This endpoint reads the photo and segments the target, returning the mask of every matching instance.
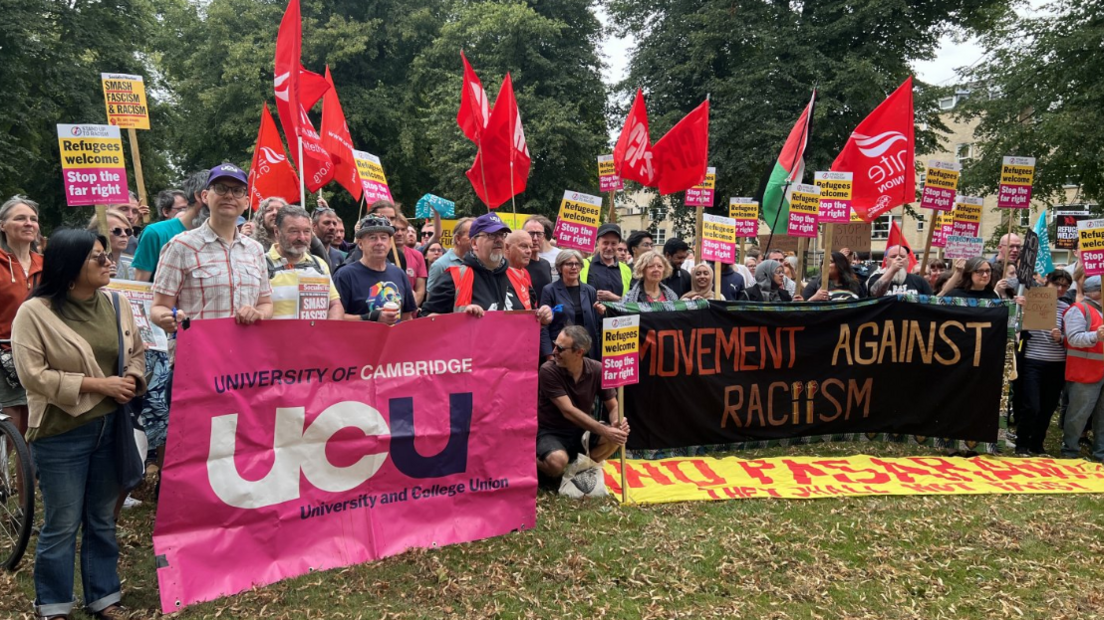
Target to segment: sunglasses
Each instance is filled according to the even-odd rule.
[[[121,228],[117,227],[110,230],[111,234],[118,237],[125,236],[129,237],[133,235],[133,229],[127,228]]]
[[[421,238],[426,238],[434,236],[432,231],[423,231],[421,234]]]
[[[559,353],[566,352],[564,351],[570,350],[566,347],[564,347],[558,344],[554,344],[554,350]]]
[[[102,267],[106,266],[112,262],[110,255],[106,253],[101,253],[91,257],[88,259],[95,262]]]

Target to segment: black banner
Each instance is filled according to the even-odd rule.
[[[907,302],[893,297],[841,307],[815,304],[761,306],[715,302],[701,310],[646,312],[641,314],[641,383],[625,388],[625,410],[632,426],[628,448],[644,450],[852,433],[891,433],[995,443],[997,437],[1009,314],[1005,306],[987,308]]]

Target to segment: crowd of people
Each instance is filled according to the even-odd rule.
[[[151,464],[162,464],[170,416],[172,352],[145,350],[127,300],[102,291],[112,278],[150,282],[154,297],[149,320],[171,335],[193,320],[231,318],[244,326],[263,320],[297,318],[300,277],[328,280],[326,319],[394,324],[439,314],[531,310],[540,324],[536,468],[551,483],[580,452],[600,462],[626,443],[630,430],[612,391],[602,389],[599,350],[602,318],[611,302],[661,303],[696,299],[785,303],[828,302],[905,294],[1019,300],[1015,267],[1023,243],[1015,234],[1002,237],[997,257],[952,261],[930,260],[922,269],[906,246],[887,247],[882,264],[872,270],[847,248],[831,254],[824,274],[806,280],[795,257],[775,249],[750,249],[738,264],[720,266],[719,287],[713,265],[693,261],[690,244],[676,237],[659,246],[646,230],[625,237],[616,222],[600,226],[593,255],[554,247],[552,221],[535,214],[514,231],[494,213],[461,219],[445,232],[439,214],[415,227],[392,201],[376,201],[352,228],[352,242],[346,240],[344,221],[323,201],[311,212],[280,197],[267,197],[247,219],[249,201],[247,173],[230,163],[188,176],[181,189],[164,190],[155,199],[157,221],[141,227],[147,209],[134,201],[107,209],[106,234],[98,217],[84,229],[62,229],[42,239],[35,202],[17,195],[0,206],[0,338],[5,360],[0,403],[30,442],[45,510],[35,558],[36,613],[43,618],[65,618],[72,612],[77,531],[83,529],[80,555],[85,609],[98,618],[119,618],[120,587],[115,524],[127,494],[115,477],[113,428],[119,405],[134,402],[149,439]],[[1051,418],[1065,397],[1062,456],[1077,458],[1086,424],[1094,424],[1092,458],[1104,461],[1104,338],[1100,278],[1057,269],[1035,285],[1053,286],[1061,300],[1053,329],[1023,332],[1015,402],[1018,453],[1041,455]],[[451,233],[451,248],[441,244],[445,233]]]

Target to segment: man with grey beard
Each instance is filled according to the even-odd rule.
[[[909,255],[908,248],[901,246],[889,246],[885,252],[885,266],[874,272],[866,282],[870,297],[878,297],[908,293],[926,295],[931,295],[932,291],[927,281],[919,275],[908,273]]]
[[[273,319],[317,318],[302,310],[301,297],[303,293],[300,277],[324,278],[328,286],[328,302],[324,305],[327,320],[343,320],[344,313],[339,294],[333,283],[327,263],[309,252],[312,235],[312,223],[310,215],[301,207],[294,205],[285,205],[277,211],[274,222],[275,241],[265,256],[269,279],[272,287]]]
[[[480,318],[487,311],[525,310],[524,300],[530,294],[526,284],[516,282],[509,275],[509,263],[504,259],[505,241],[511,231],[495,213],[487,213],[475,219],[470,228],[471,251],[466,254],[461,265],[449,267],[439,280],[423,307],[423,312],[430,315],[463,312]],[[543,306],[536,311],[543,325],[550,323],[552,318],[552,310],[547,306]]]

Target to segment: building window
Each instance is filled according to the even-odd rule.
[[[658,228],[656,233],[655,242],[656,247],[661,246],[666,242],[667,238],[668,231],[664,228]]]
[[[649,218],[654,221],[663,221],[666,216],[666,209],[663,207],[652,207],[649,212]]]
[[[1019,215],[1019,226],[1023,227],[1027,227],[1031,225],[1030,217],[1031,217],[1030,209],[1018,209]]]
[[[941,98],[938,103],[940,110],[948,111],[954,108],[956,103],[956,98],[955,96]]]
[[[884,240],[888,239],[889,233],[893,219],[891,214],[885,214],[872,222],[872,234],[871,238],[875,240]]]
[[[925,225],[926,215],[921,214],[916,217],[916,232],[923,232],[925,229]]]
[[[956,145],[955,150],[955,157],[958,162],[965,160],[974,158],[976,156],[975,145],[972,143],[961,143]]]

